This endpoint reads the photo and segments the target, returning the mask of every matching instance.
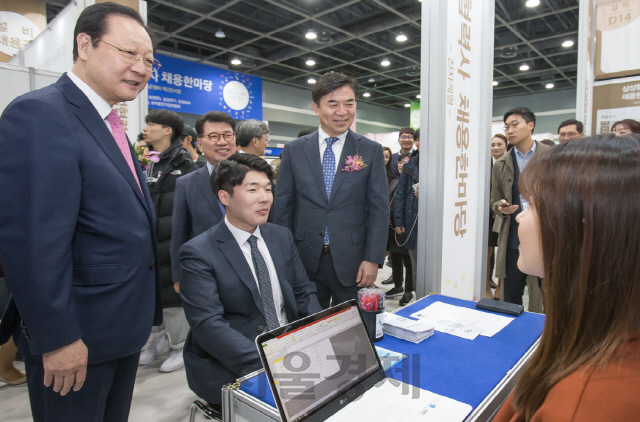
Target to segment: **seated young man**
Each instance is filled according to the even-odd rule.
[[[216,194],[226,210],[226,217],[212,228],[184,244],[180,250],[181,282],[180,291],[186,316],[191,327],[184,349],[184,358],[188,384],[194,393],[216,407],[220,404],[222,386],[262,367],[254,340],[260,334],[321,310],[314,284],[310,282],[297,251],[292,234],[287,228],[266,222],[273,199],[271,189],[273,174],[271,166],[256,155],[237,153],[217,165],[211,177],[212,186],[218,186]]]

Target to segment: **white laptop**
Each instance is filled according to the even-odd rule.
[[[392,422],[396,421],[447,422],[462,422],[472,410],[471,406],[386,377],[385,373],[364,325],[360,311],[355,301],[349,301],[258,336],[256,342],[275,401],[283,422],[322,421],[338,422],[359,420]]]

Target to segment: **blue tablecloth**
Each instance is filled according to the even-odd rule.
[[[545,316],[525,312],[493,337],[478,336],[475,340],[468,340],[444,333],[436,332],[432,336],[418,344],[388,336],[374,345],[408,355],[408,357],[387,372],[387,376],[470,405],[475,409],[504,377],[541,335]],[[240,385],[241,390],[275,408],[275,403],[264,372]],[[475,309],[475,302],[438,295],[432,295],[396,312],[401,316],[407,317],[437,301],[453,305]]]

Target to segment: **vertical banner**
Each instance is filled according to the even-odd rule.
[[[595,78],[599,80],[640,74],[640,56],[637,52],[637,41],[640,37],[640,0],[601,0],[597,1],[596,38]]]
[[[580,0],[579,13],[578,48],[578,67],[576,109],[576,119],[583,122],[586,136],[591,136],[592,119],[593,85],[595,74],[595,66],[593,54],[595,50],[595,10],[595,0]]]
[[[422,36],[422,69],[430,69],[422,75],[421,90],[421,126],[426,129],[420,135],[427,140],[421,152],[420,170],[417,291],[419,297],[433,292],[464,299],[478,299],[483,296],[486,275],[489,193],[489,147],[491,130],[493,59],[494,0],[435,0],[423,3]]]
[[[447,19],[447,77],[443,82],[447,84],[445,122],[445,151],[443,204],[444,208],[443,221],[441,294],[466,299],[473,299],[473,290],[476,252],[476,237],[478,233],[478,214],[485,201],[478,196],[479,143],[486,141],[480,134],[481,108],[487,105],[481,103],[480,88],[480,73],[482,10],[483,2],[458,0],[448,2]]]
[[[46,6],[44,2],[40,0],[0,0],[0,62],[9,62],[14,55],[21,49],[31,42],[40,32],[46,28]]]

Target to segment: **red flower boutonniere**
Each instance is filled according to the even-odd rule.
[[[358,171],[366,167],[367,167],[362,156],[358,155],[356,151],[356,155],[352,156],[347,156],[345,166],[342,170],[349,172]]]

